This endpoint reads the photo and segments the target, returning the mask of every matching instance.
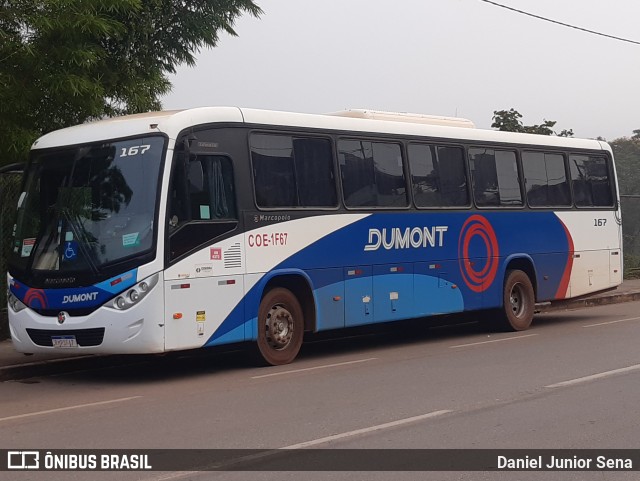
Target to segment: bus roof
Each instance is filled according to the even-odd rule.
[[[372,110],[360,109],[349,109],[341,111],[329,113],[327,115],[355,118],[361,118],[375,120],[386,120],[400,122],[416,123],[469,128],[475,128],[474,122],[463,118],[441,116],[401,112],[393,112]]]
[[[426,137],[475,142],[496,142],[500,143],[587,149],[597,150],[610,148],[606,143],[594,140],[505,132],[447,125],[434,125],[421,121],[411,121],[407,119],[380,120],[373,118],[355,118],[351,116],[324,114],[311,114],[228,107],[202,107],[191,109],[145,113],[111,118],[88,123],[55,131],[44,135],[33,144],[33,149],[41,149],[100,141],[110,139],[162,133],[173,139],[177,137],[181,131],[192,126],[217,123],[238,123],[242,124],[317,129],[333,131],[379,134],[395,134],[413,137]]]

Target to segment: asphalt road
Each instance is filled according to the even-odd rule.
[[[407,332],[411,325],[401,324],[346,338],[317,340],[304,346],[299,359],[291,365],[266,368],[252,367],[241,352],[163,357],[110,368],[85,368],[79,361],[77,371],[0,383],[0,448],[9,449],[278,448],[518,448],[583,449],[640,448],[640,301],[538,315],[531,329],[521,333],[490,334],[474,323]],[[572,472],[568,473],[533,472],[509,473],[457,472],[305,473],[304,479],[525,479],[638,479],[637,473]],[[300,472],[88,473],[0,473],[0,479],[83,479],[222,479],[241,480],[302,479]]]

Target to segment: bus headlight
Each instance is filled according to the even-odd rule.
[[[141,301],[153,288],[158,282],[159,274],[155,274],[140,282],[131,288],[126,293],[123,293],[105,305],[107,307],[118,310],[126,310],[132,307]]]
[[[116,298],[116,299],[114,302],[114,307],[118,308],[119,309],[125,309],[126,307],[126,302],[124,298],[120,296]]]
[[[10,292],[7,293],[8,304],[11,309],[15,312],[19,312],[27,307],[27,306],[14,295]]]

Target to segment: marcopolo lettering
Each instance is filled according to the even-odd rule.
[[[364,248],[365,251],[372,251],[377,250],[381,247],[387,250],[396,249],[422,248],[431,247],[442,247],[444,243],[444,233],[448,231],[448,226],[433,226],[431,227],[412,227],[400,228],[396,227],[388,229],[387,228],[377,229],[373,228],[369,229],[369,234],[368,243]]]
[[[92,301],[96,300],[98,295],[98,291],[93,292],[78,294],[68,295],[64,295],[62,303],[64,304],[81,302]]]

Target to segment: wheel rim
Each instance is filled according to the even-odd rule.
[[[286,348],[290,343],[294,333],[294,320],[292,315],[289,310],[282,306],[276,305],[271,308],[268,313],[265,326],[267,343],[272,348],[276,350],[281,350]]]
[[[526,299],[524,293],[524,289],[521,284],[517,283],[512,287],[510,294],[510,304],[513,315],[517,317],[521,317],[524,312],[526,308]]]

